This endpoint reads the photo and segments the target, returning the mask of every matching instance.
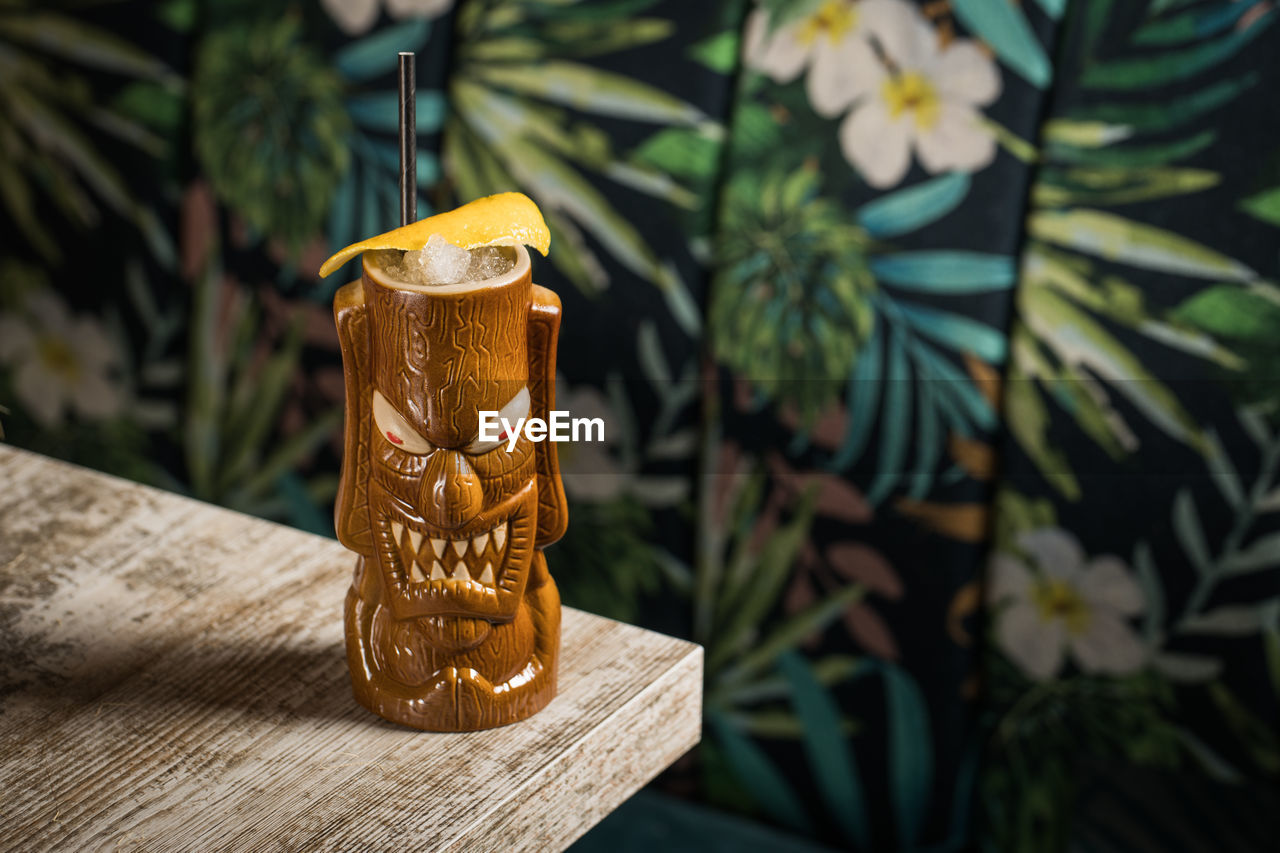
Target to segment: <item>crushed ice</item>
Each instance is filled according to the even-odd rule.
[[[427,283],[448,284],[463,281],[470,265],[470,254],[467,250],[457,247],[440,235],[434,233],[421,251],[407,251],[403,261],[415,278]]]
[[[422,250],[380,253],[380,266],[393,277],[414,285],[441,285],[483,280],[508,273],[515,266],[515,253],[512,249],[496,246],[482,247],[469,251],[454,245],[440,235],[432,235]]]
[[[466,278],[470,280],[482,280],[505,274],[515,266],[514,252],[506,248],[494,246],[479,247],[471,252],[471,261]]]

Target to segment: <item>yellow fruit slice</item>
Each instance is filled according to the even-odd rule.
[[[469,250],[483,246],[500,245],[513,246],[521,244],[533,247],[545,256],[549,251],[550,235],[541,213],[535,203],[521,192],[506,192],[474,200],[455,209],[426,218],[345,247],[324,262],[319,271],[321,277],[327,276],[341,267],[353,257],[365,251],[385,249],[421,250],[432,235],[438,234],[458,247]]]

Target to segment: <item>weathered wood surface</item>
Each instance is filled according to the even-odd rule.
[[[0,445],[0,850],[546,850],[563,848],[698,741],[700,728],[702,654],[696,645],[565,608],[559,694],[546,709],[523,723],[474,734],[426,734],[385,723],[356,705],[351,697],[341,637],[342,604],[354,559],[335,542]]]

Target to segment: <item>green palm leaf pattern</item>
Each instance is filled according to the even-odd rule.
[[[95,128],[151,155],[162,153],[166,143],[124,111],[102,104],[87,72],[106,72],[175,89],[182,83],[161,61],[113,35],[62,13],[27,2],[13,2],[0,9],[0,154],[0,200],[29,245],[49,260],[59,259],[63,251],[37,210],[41,196],[77,228],[89,228],[101,221],[102,207],[139,228],[158,260],[172,262],[172,238],[162,229],[155,214],[137,201],[119,172],[90,137]]]
[[[1006,339],[998,329],[956,311],[922,304],[917,300],[979,296],[1012,289],[1016,268],[1009,256],[966,251],[897,249],[882,238],[903,235],[936,221],[958,205],[971,187],[968,174],[946,174],[881,197],[851,214],[841,204],[823,194],[819,174],[806,166],[790,171],[775,166],[759,172],[743,168],[729,180],[724,196],[708,320],[713,352],[767,400],[797,409],[804,429],[842,395],[851,415],[845,439],[828,463],[833,470],[847,470],[868,452],[873,424],[881,423],[874,477],[867,498],[878,504],[906,480],[912,497],[920,497],[932,486],[947,431],[967,436],[993,429],[996,413],[970,376],[957,367],[946,350],[998,366],[1005,359]]]
[[[868,238],[832,200],[818,196],[819,178],[814,171],[802,169],[789,173],[776,170],[761,177],[747,171],[731,180],[724,201],[718,272],[713,286],[708,322],[716,355],[773,400],[795,403],[810,418],[840,393],[874,322],[869,294],[876,287],[866,257]]]
[[[574,61],[586,52],[599,54],[665,39],[672,28],[658,19],[630,19],[638,4],[600,4],[538,0],[505,0],[501,2],[468,4],[459,9],[457,67],[450,80],[448,96],[452,111],[444,128],[444,166],[458,196],[464,200],[520,186],[541,206],[555,242],[566,247],[549,258],[574,285],[591,294],[607,285],[607,272],[584,237],[590,235],[618,264],[660,288],[677,318],[691,331],[697,328],[697,313],[682,282],[629,221],[592,183],[602,178],[652,196],[689,206],[694,202],[668,174],[615,154],[605,133],[590,118],[616,119],[664,126],[691,127],[713,124],[701,111],[682,100],[634,79]]]
[[[1123,206],[1152,201],[1173,202],[1212,188],[1221,180],[1216,171],[1180,165],[1216,142],[1218,129],[1181,132],[1182,123],[1218,108],[1247,91],[1256,79],[1249,75],[1197,85],[1197,78],[1220,67],[1271,25],[1277,16],[1269,11],[1245,30],[1214,36],[1208,31],[1235,23],[1246,4],[1219,3],[1179,14],[1153,6],[1148,22],[1127,36],[1132,56],[1086,57],[1080,84],[1093,101],[1050,120],[1044,127],[1043,164],[1033,190],[1012,341],[1008,403],[1013,436],[1062,494],[1078,499],[1080,489],[1063,456],[1049,444],[1050,400],[1067,413],[1081,431],[1116,459],[1138,447],[1137,431],[1120,416],[1106,388],[1126,399],[1153,427],[1197,450],[1206,449],[1200,428],[1171,389],[1136,356],[1122,329],[1229,369],[1239,369],[1244,361],[1211,335],[1183,324],[1166,322],[1143,299],[1138,288],[1123,278],[1123,268],[1199,280],[1247,283],[1258,277],[1248,266],[1190,238],[1124,215]],[[1194,87],[1176,111],[1169,108],[1166,91],[1173,85]],[[1195,23],[1204,38],[1187,47],[1178,36]],[[1087,20],[1095,44],[1104,19]]]
[[[336,479],[319,474],[304,482],[297,473],[300,463],[328,442],[343,420],[340,406],[330,407],[287,438],[273,435],[301,363],[303,316],[299,311],[281,340],[261,364],[255,363],[254,343],[264,335],[257,310],[238,292],[224,312],[218,309],[224,296],[221,264],[214,250],[194,283],[185,385],[187,396],[181,438],[189,485],[180,487],[195,497],[268,518],[289,518],[293,523],[323,533],[333,533],[328,520],[316,508],[334,499]]]
[[[193,118],[196,153],[216,193],[233,207],[258,234],[276,237],[294,252],[320,231],[339,183],[348,169],[350,154],[344,141],[350,123],[342,104],[340,79],[314,48],[304,43],[301,22],[293,15],[271,21],[237,22],[218,28],[204,38],[195,57]]]

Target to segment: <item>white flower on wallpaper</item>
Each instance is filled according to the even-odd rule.
[[[888,0],[827,0],[807,14],[800,15],[769,33],[769,16],[763,10],[755,10],[748,18],[744,40],[744,61],[749,66],[765,72],[778,83],[789,83],[807,68],[806,91],[816,112],[825,117],[837,116],[849,105],[845,94],[858,86],[860,74],[876,60],[871,45],[865,37],[867,16],[874,17],[876,6]]]
[[[0,364],[10,371],[16,400],[38,424],[49,429],[61,427],[69,411],[87,420],[100,420],[120,413],[125,395],[116,375],[121,365],[120,354],[110,338],[96,321],[88,317],[73,317],[65,303],[52,293],[45,291],[30,297],[22,313],[0,313]]]
[[[897,0],[829,0],[808,14],[787,22],[770,34],[767,14],[757,9],[749,19],[744,51],[747,64],[770,75],[778,83],[788,83],[807,67],[806,91],[816,114],[830,118],[844,115],[837,134],[844,157],[877,189],[888,189],[902,181],[915,158],[927,172],[975,171],[989,165],[996,155],[995,139],[984,123],[981,108],[994,102],[1002,89],[999,71],[993,59],[972,40],[955,38],[945,43],[915,5]]]
[[[995,62],[972,41],[958,38],[941,47],[937,34],[912,6],[896,2],[883,4],[867,25],[878,48],[877,61],[858,75],[860,91],[851,98],[851,110],[840,126],[839,137],[842,151],[874,187],[887,188],[899,183],[908,171],[913,151],[922,166],[931,173],[978,170],[993,161],[997,149],[991,132],[984,127],[980,107],[993,103],[1002,86]]]
[[[321,0],[321,5],[344,33],[353,36],[367,32],[377,21],[380,8],[385,7],[389,15],[396,20],[417,17],[434,18],[448,11],[454,4],[454,0]]]
[[[1013,553],[998,553],[993,557],[987,598],[995,610],[997,643],[1004,654],[1034,680],[1049,680],[1060,672],[1068,653],[1080,670],[1089,674],[1123,675],[1138,671],[1147,660],[1147,651],[1128,620],[1144,611],[1144,596],[1126,564],[1115,556],[1105,555],[1088,560],[1078,540],[1071,534],[1059,528],[1040,528],[1023,533],[1017,540],[1018,548],[1030,559],[1031,565]]]

